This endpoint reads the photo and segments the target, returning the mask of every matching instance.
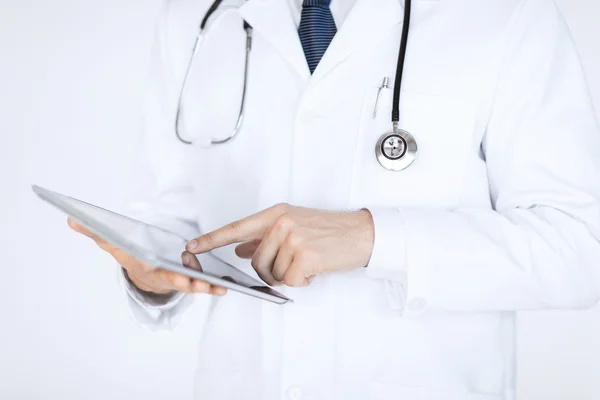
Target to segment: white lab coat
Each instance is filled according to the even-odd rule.
[[[146,128],[148,156],[157,180],[152,198],[135,206],[137,216],[191,238],[280,202],[316,208],[345,209],[368,207],[374,214],[376,236],[373,256],[369,268],[317,277],[309,288],[281,289],[296,302],[282,307],[233,293],[217,301],[203,334],[196,387],[200,399],[495,400],[514,398],[514,312],[520,310],[580,308],[594,305],[600,296],[600,135],[578,56],[562,16],[551,0],[415,0],[402,95],[400,127],[414,134],[419,144],[418,160],[405,172],[387,172],[376,161],[374,150],[378,137],[390,128],[392,89],[383,89],[377,117],[372,117],[377,90],[384,76],[394,79],[404,6],[397,0],[358,0],[311,78],[286,0],[250,0],[214,23],[199,57],[198,106],[189,114],[199,119],[193,128],[220,138],[233,128],[239,105],[244,39],[240,15],[254,27],[246,116],[240,136],[231,143],[208,150],[183,145],[175,139],[173,124],[177,98],[199,21],[211,1],[183,0],[169,2],[159,35]],[[156,328],[171,327],[192,298],[208,302],[209,296],[177,297],[166,303],[146,298],[129,288],[132,307],[138,322]],[[217,253],[250,274],[249,263],[236,258],[231,247]]]

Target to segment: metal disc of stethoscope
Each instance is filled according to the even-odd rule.
[[[376,157],[380,165],[384,168],[391,171],[399,171],[403,170],[412,164],[416,158],[418,149],[416,141],[410,133],[400,129],[387,132],[381,136],[376,145]]]
[[[382,167],[390,171],[400,171],[405,169],[411,165],[415,160],[417,155],[417,144],[415,138],[408,132],[398,128],[400,117],[400,104],[402,77],[404,68],[407,46],[411,13],[411,0],[405,0],[404,12],[404,19],[396,73],[395,85],[394,85],[392,109],[392,130],[385,133],[377,140],[375,151],[377,160]],[[385,79],[384,85],[388,83]]]

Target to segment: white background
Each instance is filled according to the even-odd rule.
[[[0,399],[190,399],[203,309],[193,307],[176,333],[154,333],[138,328],[130,319],[116,277],[116,268],[109,258],[67,229],[63,216],[32,196],[29,183],[36,183],[119,210],[135,194],[139,173],[128,166],[140,138],[140,110],[154,25],[162,0],[0,0],[0,247]],[[600,309],[582,312],[540,313],[522,314],[519,319],[519,399],[600,400]],[[570,24],[584,62],[597,109],[600,109],[600,32],[600,3],[595,0],[560,0],[560,4]]]

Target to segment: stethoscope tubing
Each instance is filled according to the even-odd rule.
[[[206,14],[201,23],[198,35],[196,37],[190,60],[188,64],[179,95],[175,119],[175,133],[178,140],[184,144],[189,145],[196,145],[203,148],[209,148],[229,142],[235,138],[240,130],[245,116],[245,112],[247,93],[249,68],[253,37],[253,30],[250,24],[244,21],[243,27],[246,34],[245,59],[243,86],[240,107],[237,120],[234,128],[228,137],[218,140],[212,139],[205,141],[194,141],[184,138],[181,132],[181,122],[184,111],[184,100],[187,94],[191,72],[196,64],[197,54],[205,39],[208,26],[209,17],[217,10],[222,0],[215,0]]]
[[[178,104],[175,121],[175,132],[178,140],[185,144],[198,144],[202,147],[211,147],[229,142],[237,136],[241,128],[245,116],[245,112],[250,55],[252,47],[253,33],[252,27],[244,20],[244,28],[246,35],[245,62],[243,88],[239,114],[234,129],[228,137],[219,140],[211,139],[203,144],[194,142],[183,137],[180,124],[182,115],[184,111],[184,99],[186,95],[190,76],[196,61],[196,56],[200,48],[205,37],[205,29],[207,29],[210,18],[218,9],[223,0],[215,0],[206,13],[201,22],[199,32],[196,38],[190,61],[188,65],[178,99]],[[403,26],[395,77],[393,96],[392,113],[391,118],[392,122],[393,132],[397,132],[400,115],[400,106],[401,90],[408,43],[412,7],[411,0],[405,0],[404,9],[404,17]]]

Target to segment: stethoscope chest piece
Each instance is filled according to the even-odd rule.
[[[384,168],[391,171],[400,171],[405,169],[411,165],[416,159],[418,149],[416,141],[412,135],[408,132],[400,129],[394,129],[387,132],[381,136],[376,145],[376,157],[380,165]]]

